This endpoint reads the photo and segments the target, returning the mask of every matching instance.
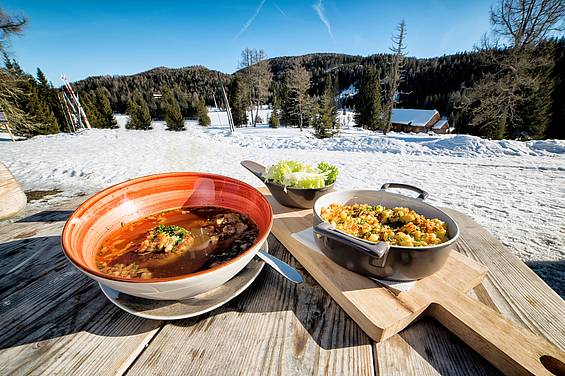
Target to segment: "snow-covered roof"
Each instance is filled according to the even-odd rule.
[[[440,119],[433,125],[433,129],[442,129],[447,123],[448,125],[448,119]]]
[[[437,110],[430,110],[408,109],[393,109],[392,114],[392,123],[408,125],[409,124],[416,127],[425,127],[428,122],[437,114],[439,114]]]

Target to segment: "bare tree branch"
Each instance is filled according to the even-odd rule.
[[[397,27],[397,34],[392,37],[393,45],[390,49],[393,53],[391,69],[388,75],[388,88],[387,97],[385,105],[385,116],[383,133],[387,133],[391,129],[392,125],[391,121],[393,108],[395,103],[395,98],[397,94],[399,85],[403,76],[403,70],[405,63],[405,55],[406,47],[404,42],[406,35],[406,25],[404,20],[402,20]]]
[[[495,35],[507,41],[513,48],[518,49],[526,47],[530,47],[537,44],[551,35],[562,32],[565,28],[565,0],[501,0],[497,5],[491,8],[490,17],[491,22]]]
[[[22,16],[13,16],[8,14],[1,9],[0,10],[0,45],[1,47],[1,42],[7,38],[12,34],[16,34],[20,33],[22,29],[27,22],[26,18]]]

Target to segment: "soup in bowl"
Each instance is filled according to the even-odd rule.
[[[210,290],[223,284],[233,277],[249,263],[266,240],[272,226],[272,209],[265,197],[254,187],[232,178],[208,173],[179,172],[146,176],[130,180],[105,189],[84,202],[69,218],[63,230],[62,247],[69,260],[80,270],[93,279],[115,290],[143,298],[163,300],[188,298]]]

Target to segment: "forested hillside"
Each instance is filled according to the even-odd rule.
[[[325,53],[270,58],[263,49],[245,48],[238,60],[239,71],[228,74],[197,66],[173,69],[161,67],[129,76],[103,76],[91,77],[74,83],[74,92],[67,82],[65,89],[52,87],[39,68],[35,77],[23,71],[18,62],[3,47],[11,35],[20,33],[28,20],[24,17],[10,15],[0,10],[0,44],[4,65],[0,70],[0,106],[8,115],[16,133],[27,136],[73,130],[84,127],[113,128],[117,125],[112,113],[125,113],[131,116],[126,128],[150,130],[152,119],[166,119],[170,130],[182,131],[185,118],[198,119],[202,126],[210,125],[206,104],[229,109],[229,128],[267,123],[274,127],[283,126],[313,129],[315,137],[326,138],[339,134],[341,125],[337,120],[337,111],[342,108],[353,108],[357,126],[387,134],[392,128],[391,116],[393,108],[437,109],[456,131],[493,139],[522,139],[565,138],[565,42],[564,37],[565,1],[528,0],[515,5],[515,0],[499,0],[490,10],[491,31],[481,40],[481,48],[474,51],[423,59],[407,56],[406,24],[401,20],[392,39],[391,53],[366,56]],[[274,107],[269,119],[261,119],[258,108],[269,103]]]
[[[107,95],[114,111],[122,113],[126,112],[129,99],[139,95],[146,101],[153,116],[158,116],[157,111],[158,104],[152,94],[161,93],[166,88],[178,88],[181,92],[191,95],[195,93],[206,98],[212,103],[212,95],[217,92],[219,79],[229,82],[231,76],[221,72],[210,70],[202,66],[191,66],[193,67],[178,68],[174,69],[162,67],[155,68],[148,71],[128,76],[95,76],[79,81],[74,84],[79,92],[87,95],[94,92],[99,88],[103,89]]]
[[[404,75],[400,83],[398,107],[436,109],[448,117],[457,125],[456,107],[464,93],[465,88],[469,88],[486,73],[496,71],[491,52],[467,52],[426,59],[406,58]],[[126,112],[128,100],[140,95],[147,103],[153,117],[163,116],[152,93],[161,93],[165,87],[193,96],[203,97],[208,105],[214,105],[214,95],[220,100],[219,78],[228,86],[234,76],[243,74],[243,69],[231,75],[211,70],[201,66],[190,67],[173,69],[162,67],[129,76],[104,76],[92,77],[76,82],[77,90],[87,96],[101,87],[106,93],[115,112]],[[380,78],[384,80],[391,58],[390,54],[375,54],[367,57],[332,53],[317,53],[300,56],[275,57],[267,60],[272,76],[272,82],[268,102],[272,103],[273,88],[281,85],[292,69],[298,65],[304,67],[310,76],[309,96],[319,97],[323,94],[328,78],[336,79],[338,92],[351,86],[359,87],[366,67],[370,65],[375,67]],[[553,85],[545,89],[551,99],[550,111],[551,115],[550,124],[546,132],[547,137],[563,137],[563,124],[565,124],[565,40],[546,41],[540,48],[549,49],[554,62],[551,75]],[[354,107],[354,98],[342,102],[343,106]],[[494,54],[504,55],[506,51],[495,51]]]
[[[407,58],[404,77],[400,84],[399,108],[409,108],[436,109],[441,113],[451,118],[465,89],[470,87],[486,73],[496,71],[497,67],[491,58],[492,52],[466,52],[457,54],[425,59]],[[330,75],[336,75],[339,91],[344,90],[352,84],[359,89],[366,65],[376,66],[380,79],[384,81],[387,68],[390,63],[391,55],[379,54],[366,57],[337,54],[310,54],[296,57],[278,57],[269,60],[273,74],[273,79],[280,80],[284,77],[284,73],[297,63],[303,66],[312,74],[310,95],[319,95],[323,90],[325,79]],[[547,133],[548,137],[561,138],[565,137],[565,75],[565,40],[561,39],[546,42],[538,48],[548,49],[555,63],[550,76],[553,85],[547,88],[551,101],[551,120]],[[345,105],[354,106],[354,100],[352,99]],[[498,51],[494,54],[504,55],[506,51]]]

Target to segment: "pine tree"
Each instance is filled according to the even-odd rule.
[[[111,129],[117,127],[117,123],[114,117],[113,112],[110,105],[110,101],[102,89],[98,89],[95,94],[94,106],[96,107],[97,111],[97,121],[91,125],[96,128]]]
[[[193,118],[197,118],[198,116],[198,107],[200,102],[200,98],[198,94],[199,93],[193,92],[191,95],[190,99],[188,102],[188,112],[187,117]]]
[[[300,114],[298,110],[299,107],[298,103],[297,92],[288,88],[285,82],[282,92],[284,94],[281,109],[281,121],[284,126],[292,126],[300,124]]]
[[[25,92],[21,84],[24,79],[20,77],[13,75],[8,68],[0,68],[0,107],[5,113],[10,121],[12,131],[16,134],[24,136],[30,136],[34,135],[37,125],[29,115],[19,106],[21,99],[25,96]]]
[[[271,114],[271,115],[269,118],[269,127],[274,128],[279,128],[280,124],[278,117],[278,116],[274,110]]]
[[[180,110],[183,117],[187,117],[191,116],[190,111],[190,103],[189,96],[181,90],[181,89],[178,85],[174,85],[172,90],[172,94],[179,105]]]
[[[551,125],[552,113],[552,96],[555,90],[556,84],[555,77],[552,76],[552,72],[555,66],[555,60],[554,49],[550,46],[543,45],[538,47],[536,52],[532,47],[523,53],[529,64],[524,63],[528,68],[529,81],[519,89],[518,95],[521,99],[517,105],[517,121],[514,129],[512,122],[510,122],[511,127],[507,133],[512,138],[531,138],[538,139],[546,136]]]
[[[127,113],[129,114],[130,118],[126,125],[126,129],[147,130],[151,129],[151,118],[149,110],[147,103],[140,97],[138,97],[129,101]]]
[[[44,89],[46,89],[50,87],[50,85],[43,71],[39,68],[37,68],[36,75],[36,77],[40,87]]]
[[[356,97],[356,107],[355,120],[357,125],[370,130],[382,129],[384,125],[383,120],[382,102],[379,75],[373,66],[369,66],[366,70],[363,81],[360,86],[359,91]]]
[[[96,127],[96,124],[98,124],[98,120],[99,114],[97,107],[95,104],[94,100],[89,93],[84,93],[80,98],[80,102],[92,127]],[[81,121],[82,123],[82,118]]]
[[[555,83],[550,78],[550,73],[544,70],[548,67],[538,67],[536,75],[538,81],[536,85],[528,86],[523,87],[518,94],[520,98],[517,107],[515,118],[517,120],[508,122],[509,128],[505,131],[510,138],[525,139],[536,139],[543,138],[550,124],[551,118],[551,94]]]
[[[133,129],[137,130],[142,128],[141,124],[139,120],[140,118],[139,114],[140,112],[140,107],[132,98],[128,103],[126,114],[130,116],[126,124],[126,129]]]
[[[304,113],[305,109],[300,106],[300,102],[298,93],[296,90],[289,88],[287,84],[285,84],[285,89],[283,90],[284,96],[284,100],[282,101],[281,112],[281,122],[286,126],[300,126],[302,120],[302,126],[304,126]]]
[[[321,139],[333,137],[339,130],[339,125],[337,119],[337,109],[335,103],[334,83],[331,80],[326,83],[326,88],[323,95],[320,99],[318,106],[318,114],[313,120],[314,136]]]
[[[185,130],[184,123],[184,119],[180,110],[180,107],[176,101],[173,100],[168,103],[166,110],[165,120],[167,125],[167,130],[178,131]]]
[[[210,118],[209,117],[207,108],[204,99],[200,99],[202,100],[199,100],[198,109],[198,114],[199,124],[202,126],[206,126],[204,127],[210,126],[211,122]]]
[[[163,87],[161,91],[162,95],[160,102],[158,102],[159,105],[157,117],[163,119],[165,118],[168,110],[169,106],[175,102],[176,102],[173,95],[171,91],[167,86]]]
[[[289,87],[291,91],[290,95],[293,97],[292,101],[294,106],[296,107],[293,111],[297,114],[298,120],[298,125],[301,131],[304,126],[304,114],[309,104],[309,100],[308,91],[310,87],[310,73],[301,65],[296,65],[290,73],[289,83]]]
[[[71,132],[71,126],[68,121],[64,112],[65,111],[59,97],[57,89],[53,88],[52,84],[48,81],[45,75],[41,69],[37,67],[36,78],[38,83],[39,91],[43,101],[47,103],[55,118],[61,131],[67,132]]]
[[[145,101],[142,97],[138,97],[137,102],[138,105],[140,110],[139,115],[139,119],[143,130],[147,130],[151,129],[151,123],[152,119],[150,113],[149,107]]]
[[[31,94],[28,99],[27,108],[27,112],[33,115],[35,120],[40,126],[37,131],[37,134],[50,134],[59,133],[60,129],[57,121],[47,102],[44,101],[37,87],[32,87]]]
[[[32,136],[40,134],[47,134],[58,133],[60,130],[59,123],[51,108],[49,101],[49,87],[43,88],[41,83],[38,83],[31,75],[25,74],[17,62],[9,57],[7,53],[3,50],[5,69],[0,68],[0,108],[8,114],[14,133],[26,136]]]
[[[269,126],[272,128],[278,128],[280,124],[279,118],[279,114],[280,110],[279,100],[277,96],[274,96],[273,103],[273,107],[271,115],[269,121]]]
[[[243,81],[240,75],[236,75],[230,84],[228,98],[231,110],[232,117],[234,122],[234,126],[240,127],[244,124],[247,124],[247,114],[245,108],[245,95],[244,90]]]
[[[552,107],[551,112],[551,122],[547,128],[545,136],[549,138],[565,139],[565,55],[565,39],[555,40],[551,43],[553,46],[553,54],[555,63],[552,76],[555,87],[551,96]]]
[[[277,91],[278,96],[280,99],[280,105],[279,120],[281,125],[286,127],[291,124],[290,98],[289,100],[290,91],[288,85],[287,78],[281,82]]]
[[[31,76],[18,73],[15,74],[25,77],[20,83],[20,86],[27,95],[19,96],[17,105],[32,118],[36,126],[34,134],[49,134],[58,133],[60,130],[58,122],[50,108],[48,103],[45,99],[40,88],[35,80]]]
[[[19,75],[26,75],[26,74],[19,64],[16,60],[12,60],[12,68],[15,73]]]

